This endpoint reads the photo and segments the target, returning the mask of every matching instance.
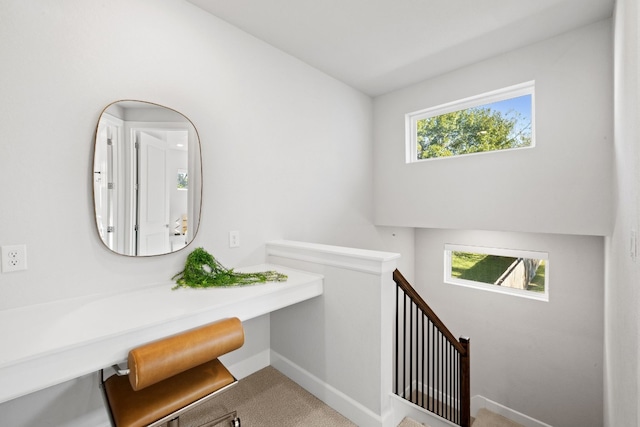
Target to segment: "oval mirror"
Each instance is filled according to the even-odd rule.
[[[98,232],[103,243],[115,253],[130,256],[148,256],[170,253],[182,249],[192,241],[198,231],[201,208],[202,186],[202,171],[200,141],[194,125],[187,117],[172,109],[144,101],[122,100],[110,104],[103,110],[97,125],[94,150],[93,185],[95,218]]]

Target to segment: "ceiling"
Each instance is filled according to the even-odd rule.
[[[371,96],[376,96],[478,61],[612,16],[614,0],[232,0],[186,0],[287,53]]]

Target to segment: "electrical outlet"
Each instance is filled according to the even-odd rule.
[[[239,247],[240,245],[240,235],[239,231],[229,231],[229,247],[232,248]]]
[[[13,245],[11,246],[2,246],[1,250],[2,258],[2,271],[3,273],[28,269],[27,268],[27,260],[26,245]]]

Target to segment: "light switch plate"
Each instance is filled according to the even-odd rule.
[[[229,247],[232,248],[239,247],[240,245],[240,235],[239,231],[229,231]]]

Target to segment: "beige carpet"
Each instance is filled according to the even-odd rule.
[[[237,385],[208,402],[181,416],[181,427],[196,427],[207,423],[231,411],[236,410],[241,421],[242,427],[268,427],[272,426],[285,427],[352,427],[356,425],[328,406],[294,382],[272,367],[267,367],[239,381]],[[481,409],[471,427],[523,427],[523,426],[485,409]],[[406,417],[397,427],[424,427],[425,425]],[[227,427],[229,423],[220,423],[216,427]]]
[[[424,427],[427,425],[418,422],[410,418],[406,417],[405,417],[398,426],[399,427]]]
[[[237,411],[242,427],[267,427],[271,426],[292,427],[302,426],[309,427],[343,426],[350,427],[355,425],[347,419],[272,367],[267,367],[239,381],[237,385],[208,402],[181,416],[181,427],[195,427],[206,423],[233,410]],[[225,427],[230,424],[218,424]]]
[[[497,414],[487,410],[483,408],[478,411],[476,418],[471,427],[523,427],[522,425]]]
[[[520,424],[510,420],[502,416],[485,409],[480,409],[477,414],[475,419],[472,418],[472,427],[525,427]],[[404,418],[398,427],[423,427],[428,426],[409,418]]]

